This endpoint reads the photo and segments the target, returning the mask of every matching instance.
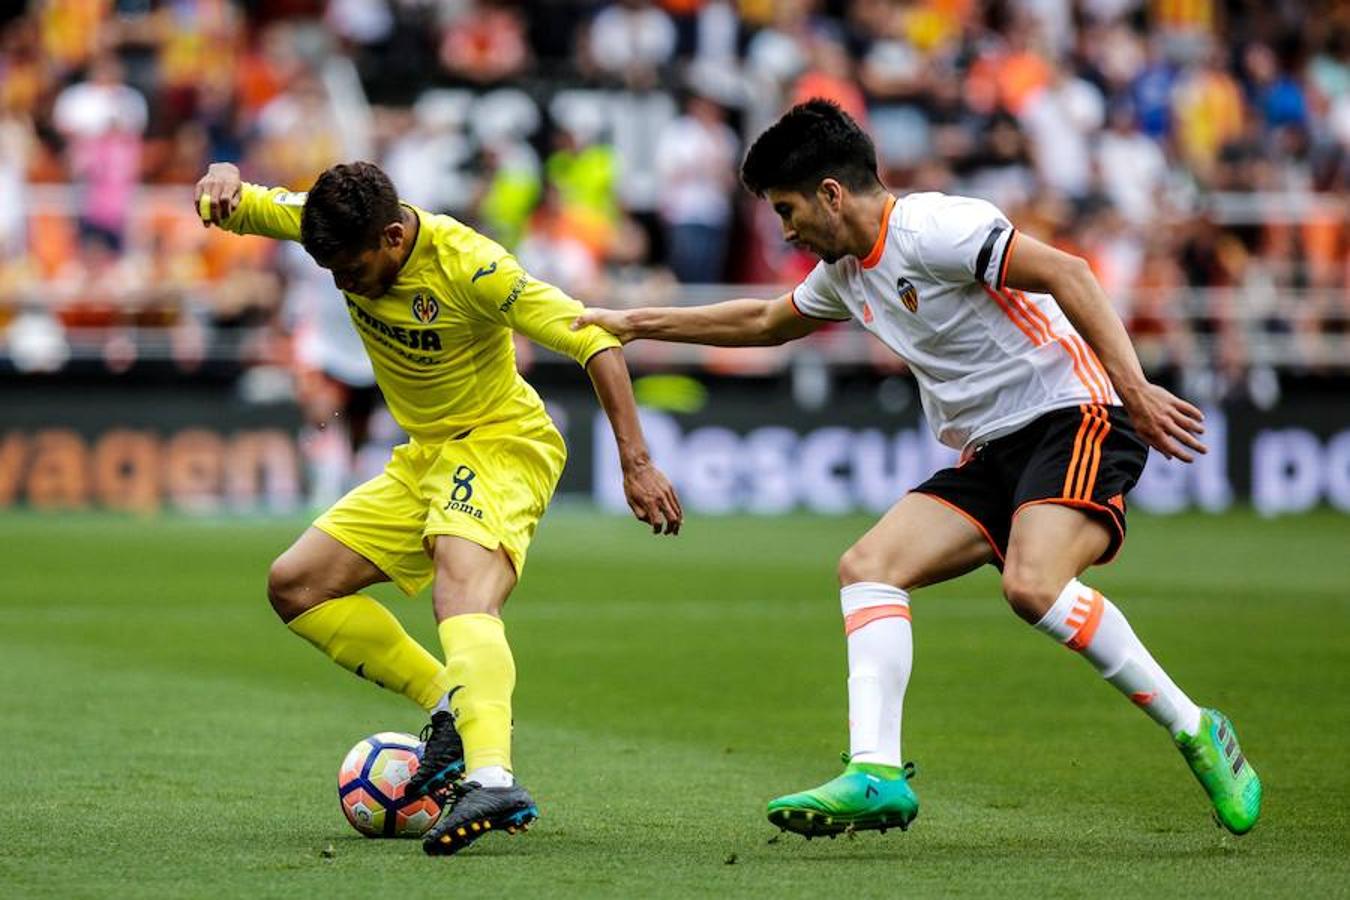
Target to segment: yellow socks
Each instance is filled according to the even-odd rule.
[[[511,698],[515,683],[515,665],[501,619],[487,614],[468,614],[448,617],[438,627],[447,662],[445,666],[412,638],[384,606],[365,595],[353,595],[324,602],[293,619],[288,626],[343,667],[383,687],[405,695],[430,712],[448,691],[454,690],[450,705],[465,748],[466,771],[495,766],[511,770]]]
[[[287,624],[291,630],[311,643],[344,668],[387,689],[403,694],[427,710],[433,709],[450,687],[445,666],[410,636],[395,617],[380,603],[363,595],[352,595],[327,601],[306,611]]]
[[[515,666],[501,619],[488,614],[464,614],[447,618],[439,624],[439,632],[446,657],[449,689],[453,691],[451,706],[457,728],[463,741],[467,773],[491,765],[511,770],[511,698],[515,683]]]

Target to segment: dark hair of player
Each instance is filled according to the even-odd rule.
[[[334,165],[323,172],[308,193],[301,220],[301,243],[313,258],[323,265],[340,256],[353,256],[378,247],[384,228],[402,218],[398,197],[390,178],[377,166],[367,161]]]
[[[793,107],[758,137],[750,148],[742,165],[741,179],[748,190],[761,198],[769,189],[788,189],[810,196],[824,178],[833,178],[852,191],[861,192],[882,186],[877,171],[876,151],[872,141],[852,117],[832,101],[816,98]]]

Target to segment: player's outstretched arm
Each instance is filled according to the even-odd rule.
[[[285,240],[300,240],[300,222],[306,195],[279,188],[267,188],[243,182],[237,167],[231,163],[213,163],[195,186],[194,205],[204,227],[215,226],[239,234],[250,234]]]
[[[1019,232],[1018,243],[1007,265],[1006,284],[1020,290],[1051,293],[1062,310],[1102,362],[1138,433],[1164,456],[1192,462],[1192,451],[1203,454],[1208,450],[1198,437],[1204,432],[1202,412],[1193,405],[1148,382],[1124,326],[1111,303],[1086,262]]]
[[[614,346],[595,353],[585,366],[616,438],[624,480],[625,497],[635,517],[651,526],[654,533],[678,534],[683,519],[682,509],[674,489],[663,473],[652,464],[639,422],[634,395],[622,351]]]
[[[719,346],[772,346],[803,337],[828,322],[801,316],[794,310],[789,293],[772,300],[740,299],[697,307],[663,307],[623,310],[589,308],[571,324],[574,331],[590,325],[598,325],[625,343],[640,339],[648,339]]]

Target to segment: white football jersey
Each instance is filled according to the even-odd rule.
[[[1046,412],[1087,403],[1120,403],[1100,362],[1049,294],[1029,294],[1004,287],[1007,265],[1018,233],[998,208],[983,200],[928,192],[888,200],[876,244],[865,259],[847,256],[830,265],[822,261],[793,292],[791,302],[800,315],[833,320],[855,319],[902,358],[916,375],[925,414],[939,441],[958,450],[1011,433]]]

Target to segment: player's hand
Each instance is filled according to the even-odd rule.
[[[239,205],[242,194],[242,182],[238,168],[230,163],[214,163],[209,168],[207,173],[195,184],[194,203],[204,228],[212,224],[219,225],[228,218]]]
[[[651,526],[654,534],[678,534],[683,518],[682,508],[672,485],[663,473],[647,460],[623,465],[624,490],[628,505],[637,519]]]
[[[571,323],[571,330],[576,331],[591,325],[599,326],[624,343],[630,342],[635,336],[629,320],[629,315],[627,311],[589,307]]]
[[[1198,408],[1156,385],[1148,384],[1139,394],[1126,400],[1125,405],[1136,430],[1147,443],[1169,459],[1176,458],[1188,463],[1194,460],[1193,452],[1203,454],[1208,451],[1198,436],[1204,433],[1203,414]]]

